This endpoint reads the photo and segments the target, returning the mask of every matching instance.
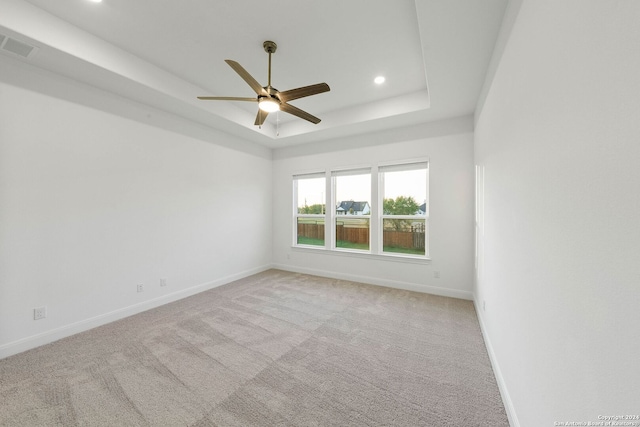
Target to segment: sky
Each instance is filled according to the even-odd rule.
[[[426,170],[414,170],[394,172],[385,172],[384,177],[384,197],[394,199],[400,195],[411,196],[420,204],[426,203],[427,181]],[[336,177],[336,205],[345,200],[367,201],[371,204],[371,175],[367,174]],[[325,196],[326,190],[324,178],[298,179],[298,206],[305,206],[305,200],[308,206],[325,203]]]

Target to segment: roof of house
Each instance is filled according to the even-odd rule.
[[[357,201],[350,201],[341,201],[337,209],[337,210],[346,211],[354,210],[352,211],[357,212],[364,211],[365,206],[368,206],[368,202],[364,201],[360,201],[356,202]]]

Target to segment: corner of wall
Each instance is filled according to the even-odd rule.
[[[475,292],[473,295],[473,301],[478,320],[487,351],[494,373],[496,380],[505,408],[509,422],[511,427],[521,427],[517,416],[516,411],[509,393],[508,389],[498,362],[490,339],[486,332],[484,317],[481,310],[482,304],[478,301],[478,296]]]

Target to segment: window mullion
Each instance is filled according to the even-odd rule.
[[[332,176],[331,171],[327,170],[325,177],[326,192],[327,196],[326,198],[325,229],[325,248],[330,249],[335,248],[335,203],[336,205],[335,196],[335,178]]]
[[[380,184],[378,177],[378,166],[371,167],[371,196],[370,200],[372,201],[371,205],[370,222],[370,251],[374,254],[380,253],[381,229],[380,212],[381,214],[380,205],[380,189],[383,188]]]
[[[297,245],[298,235],[298,214],[299,216],[298,209],[298,180],[294,178],[293,183],[293,202],[292,211],[293,215],[292,240],[292,245]]]

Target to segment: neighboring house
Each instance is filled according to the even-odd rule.
[[[370,215],[370,207],[368,202],[343,201],[337,206],[336,213],[339,215]]]
[[[426,203],[423,203],[419,208],[416,214],[419,215],[425,215],[426,213]]]

